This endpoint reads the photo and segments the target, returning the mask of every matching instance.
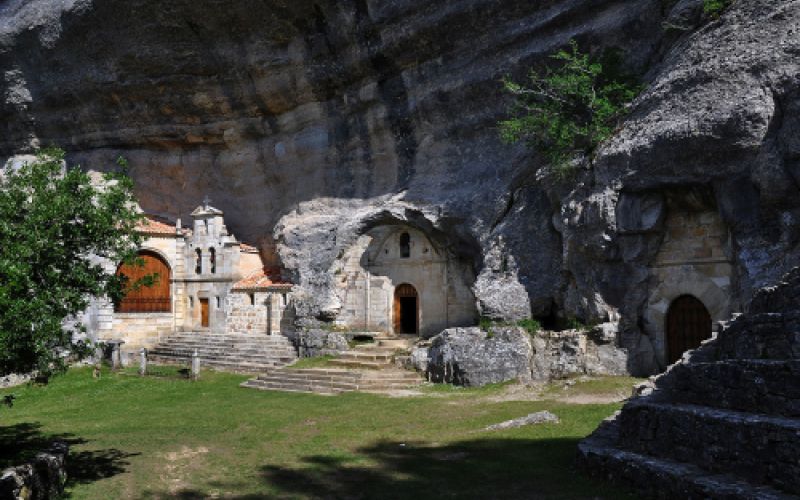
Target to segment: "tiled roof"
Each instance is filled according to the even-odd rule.
[[[145,215],[145,217],[137,226],[137,231],[143,234],[154,235],[176,235],[176,229],[175,225],[172,225],[151,215]]]
[[[233,287],[233,291],[239,291],[256,290],[272,288],[291,288],[292,284],[282,280],[280,273],[280,268],[265,268],[255,272],[238,282]]]

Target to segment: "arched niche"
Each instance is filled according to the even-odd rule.
[[[128,313],[168,313],[172,312],[171,289],[171,269],[166,259],[158,253],[151,250],[142,250],[137,253],[137,258],[143,262],[143,266],[133,265],[123,263],[118,266],[116,274],[125,276],[129,285],[127,293],[119,303],[115,305],[115,312]],[[155,276],[155,283],[151,286],[142,286],[132,289],[132,285],[147,276]]]

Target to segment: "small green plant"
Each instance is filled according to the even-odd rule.
[[[533,319],[524,319],[517,322],[517,326],[518,326],[526,330],[528,334],[533,335],[537,333],[541,330],[541,324],[537,320]]]
[[[732,0],[704,0],[703,7],[704,13],[708,16],[715,19],[719,18],[724,11],[732,4]]]
[[[490,318],[485,316],[481,316],[479,320],[479,326],[481,330],[487,331],[493,326],[495,326],[495,322],[494,320]]]
[[[595,60],[588,54],[580,52],[577,42],[572,39],[569,50],[562,50],[550,56],[556,63],[556,67],[540,71],[534,69],[530,71],[527,84],[516,83],[509,78],[503,80],[504,89],[515,97],[511,112],[512,117],[499,123],[501,137],[507,144],[525,140],[545,157],[557,173],[565,174],[573,160],[583,154],[591,154],[598,144],[612,135],[620,119],[627,113],[627,105],[642,91],[642,86],[631,77],[621,71],[620,51],[608,50],[601,60]]]
[[[565,321],[566,329],[571,330],[583,330],[587,329],[587,325],[577,318],[570,316]]]

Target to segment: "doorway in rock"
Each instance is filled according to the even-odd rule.
[[[419,297],[416,289],[411,284],[402,284],[395,288],[394,307],[394,332],[397,334],[413,334],[415,335],[419,333]]]
[[[670,306],[667,316],[666,324],[667,338],[667,353],[669,365],[675,363],[687,351],[699,347],[702,341],[712,337],[712,322],[710,314],[704,304],[698,299],[690,295],[684,295],[675,299]]]

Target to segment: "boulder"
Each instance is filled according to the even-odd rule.
[[[530,368],[533,352],[529,335],[524,329],[514,327],[492,328],[490,333],[476,327],[468,328],[451,328],[432,338],[428,354],[427,373],[430,380],[434,382],[444,382],[473,387],[517,379],[530,382],[531,376]]]
[[[296,338],[297,345],[300,357],[336,356],[350,349],[346,337],[340,333],[317,329],[312,329],[299,332]]]

